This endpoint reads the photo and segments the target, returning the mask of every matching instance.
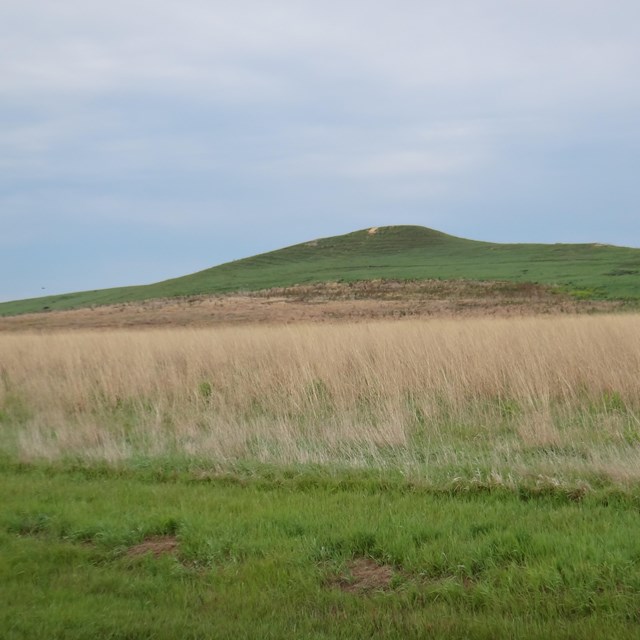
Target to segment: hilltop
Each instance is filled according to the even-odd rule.
[[[318,239],[216,266],[196,273],[152,284],[81,292],[0,303],[0,315],[14,315],[39,311],[60,310],[169,298],[258,291],[268,289],[332,282],[345,283],[372,280],[398,280],[403,281],[448,280],[499,281],[553,285],[577,298],[600,300],[640,300],[640,249],[597,244],[503,244],[471,240],[453,236],[425,227],[403,225],[364,229],[343,235]]]

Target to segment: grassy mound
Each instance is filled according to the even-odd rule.
[[[58,310],[162,298],[246,291],[332,281],[350,282],[375,279],[398,279],[402,280],[445,279],[502,280],[560,285],[578,297],[604,299],[640,299],[640,249],[593,244],[499,244],[462,239],[420,226],[391,226],[361,230],[344,235],[316,240],[224,264],[189,275],[153,284],[73,293],[4,303],[0,304],[0,316],[47,310]]]

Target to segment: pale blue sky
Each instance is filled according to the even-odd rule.
[[[601,242],[640,246],[640,3],[635,0],[560,0],[317,1],[115,0],[23,0],[0,4],[0,300],[156,281],[312,238],[388,224],[420,224],[470,238],[509,242]]]

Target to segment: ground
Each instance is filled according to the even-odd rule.
[[[199,327],[259,323],[278,324],[304,322],[364,321],[382,319],[482,316],[516,316],[603,312],[625,309],[629,304],[622,301],[580,300],[554,287],[527,283],[425,280],[404,282],[379,280],[350,283],[332,283],[286,287],[250,293],[163,299],[74,310],[36,313],[0,318],[0,331],[49,330],[83,328],[190,326]]]

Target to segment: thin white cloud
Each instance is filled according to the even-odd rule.
[[[67,0],[48,3],[26,0],[5,14],[0,63],[3,93],[38,91],[92,93],[144,86],[195,91],[198,95],[243,98],[250,101],[265,96],[294,98],[298,72],[317,78],[370,79],[397,91],[426,92],[450,90],[486,102],[503,101],[505,106],[562,107],[589,98],[600,104],[625,98],[638,99],[638,86],[629,80],[638,68],[640,47],[633,26],[640,17],[640,8],[635,2],[531,1],[516,4],[507,0],[410,2],[236,2],[232,3],[188,1],[84,3]]]
[[[366,178],[392,177],[406,175],[424,176],[441,175],[468,169],[473,163],[473,159],[467,155],[458,155],[454,153],[445,153],[404,150],[402,151],[392,151],[377,155],[370,156],[355,165],[352,170],[353,175]]]

